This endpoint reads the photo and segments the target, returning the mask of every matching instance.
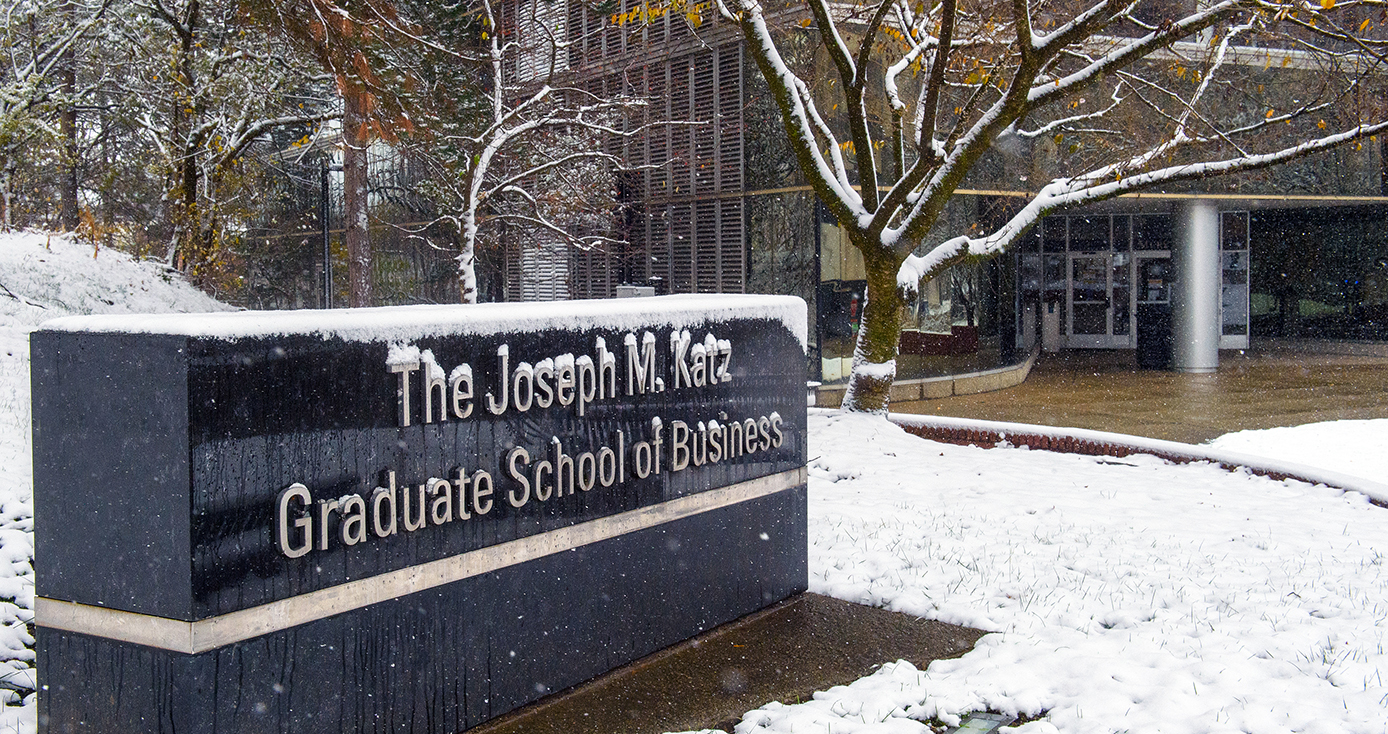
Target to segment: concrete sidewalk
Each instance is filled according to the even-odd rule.
[[[1132,350],[1074,350],[1042,356],[1024,384],[996,392],[893,404],[892,411],[1102,430],[1197,444],[1231,431],[1258,429],[1340,419],[1388,418],[1388,356],[1316,353],[1300,351],[1310,345],[1273,345],[1243,352],[1222,351],[1219,371],[1211,374],[1188,374],[1138,369]]]

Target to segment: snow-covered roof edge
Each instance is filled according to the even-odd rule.
[[[1284,475],[1314,483],[1360,493],[1375,501],[1388,503],[1388,485],[1363,478],[1287,461],[1204,446],[1124,434],[1085,429],[926,415],[891,413],[889,418],[892,422],[905,425],[987,431],[1002,434],[1024,434],[1055,437],[1070,437],[1095,443],[1125,446],[1143,453],[1186,458],[1248,468],[1259,472]],[[831,409],[815,409],[810,412],[835,412]]]
[[[491,334],[503,331],[554,329],[578,330],[591,328],[629,331],[657,327],[687,328],[704,322],[737,318],[762,319],[781,323],[798,341],[803,351],[807,344],[807,310],[804,300],[793,296],[724,294],[716,295],[681,295],[619,299],[460,305],[428,305],[324,310],[256,311],[198,314],[102,315],[64,317],[44,322],[39,328],[56,331],[109,333],[118,332],[228,339],[302,334],[360,342],[391,342],[447,335]]]

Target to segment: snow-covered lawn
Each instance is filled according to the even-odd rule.
[[[927,442],[873,417],[817,413],[810,425],[810,589],[824,594],[995,631],[963,658],[935,663],[924,671],[888,660],[876,674],[794,706],[771,704],[749,715],[736,731],[818,734],[899,734],[928,731],[928,722],[953,723],[970,711],[993,710],[1029,717],[1024,732],[1388,732],[1385,636],[1388,631],[1388,510],[1370,506],[1363,497],[1295,482],[1276,482],[1201,464],[1172,465],[1146,455],[1109,459],[1002,448],[989,450]],[[32,518],[26,334],[43,320],[73,313],[213,310],[224,307],[153,267],[113,253],[26,235],[0,238],[0,505],[0,690],[31,687]],[[1275,431],[1260,432],[1257,446],[1230,435],[1215,445],[1381,479],[1388,420],[1305,426],[1283,446]],[[35,730],[33,695],[0,711],[0,732]]]
[[[748,715],[735,732],[894,734],[931,731],[924,722],[955,724],[969,711],[992,710],[1029,718],[1022,732],[1388,732],[1388,657],[1383,650],[1388,629],[1388,510],[1371,506],[1364,497],[1292,481],[1277,482],[1204,464],[1172,465],[1146,455],[1115,459],[1001,448],[989,450],[934,443],[909,435],[880,418],[823,413],[812,417],[810,435],[811,591],[993,631],[961,659],[936,662],[923,672],[904,662],[885,665],[874,675],[796,705],[771,704]],[[1364,451],[1382,451],[1387,421],[1337,438]]]
[[[1248,430],[1223,435],[1208,443],[1215,448],[1274,458],[1370,479],[1377,482],[1388,483],[1388,446],[1381,438],[1388,435],[1388,419],[1370,420],[1343,420],[1261,430]]]

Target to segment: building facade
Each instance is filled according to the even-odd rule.
[[[1046,219],[1009,255],[984,264],[962,265],[930,282],[904,312],[899,377],[922,377],[984,369],[1022,360],[1034,349],[1127,349],[1139,351],[1139,362],[1196,371],[1214,370],[1220,349],[1246,349],[1259,339],[1288,336],[1388,339],[1388,177],[1382,141],[1261,172],[1197,183],[1186,188],[1134,195]],[[656,284],[658,292],[766,292],[798,294],[812,307],[811,370],[828,382],[846,377],[866,283],[861,258],[800,178],[774,106],[758,70],[741,53],[738,33],[707,5],[622,1],[603,16],[576,2],[569,6],[572,71],[608,92],[620,86],[654,101],[647,119],[696,123],[657,130],[625,151],[630,164],[645,167],[631,175],[624,195],[631,206],[623,222],[629,246],[620,261],[576,266],[574,273],[585,285],[575,295],[610,296],[614,273],[627,282]],[[1024,181],[1047,180],[1044,162],[1050,154],[1044,140],[1029,150],[991,163],[954,199],[933,240],[999,222],[1028,194]],[[782,50],[807,69],[826,63],[809,32]],[[1293,62],[1283,75],[1303,73]]]
[[[1045,219],[1009,254],[989,262],[958,266],[928,283],[903,313],[898,375],[906,379],[983,370],[1018,362],[1038,349],[1135,349],[1142,362],[1212,370],[1220,349],[1246,349],[1262,339],[1284,337],[1388,339],[1388,179],[1383,140],[1275,169],[1123,198]],[[540,232],[508,231],[480,261],[484,296],[487,300],[547,300],[614,297],[619,285],[649,285],[658,293],[773,293],[798,295],[811,306],[810,374],[829,383],[846,378],[866,286],[863,260],[802,179],[762,75],[743,51],[740,33],[706,2],[619,0],[606,4],[524,0],[503,13],[509,33],[537,33],[536,24],[565,41],[558,71],[594,95],[645,98],[647,106],[621,123],[644,133],[608,143],[629,165],[616,181],[622,205],[614,218],[615,245],[580,251]],[[1003,222],[1031,194],[1027,183],[1050,180],[1045,164],[1058,153],[1044,137],[1020,150],[1000,151],[980,165],[922,245]],[[788,21],[786,52],[816,85],[833,83],[816,35]],[[427,267],[432,281],[446,282],[448,258],[427,254],[385,258],[414,268]],[[542,62],[521,55],[508,72],[523,77]],[[401,222],[421,218],[397,202]]]

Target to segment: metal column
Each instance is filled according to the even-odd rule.
[[[1173,255],[1177,283],[1172,295],[1173,339],[1173,369],[1183,372],[1204,373],[1215,372],[1218,367],[1218,349],[1220,337],[1221,279],[1219,243],[1219,213],[1213,201],[1195,200],[1183,204],[1178,213]]]

